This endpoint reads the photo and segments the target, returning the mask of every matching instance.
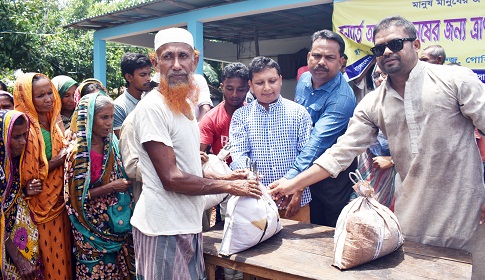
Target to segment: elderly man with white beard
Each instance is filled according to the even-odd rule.
[[[193,114],[190,103],[190,98],[197,98],[193,74],[199,59],[194,54],[193,36],[186,30],[179,28],[169,28],[158,32],[155,38],[155,48],[160,76],[160,87],[148,93],[139,103],[133,113],[134,136],[136,141],[143,181],[143,189],[134,211],[132,219],[137,278],[146,279],[201,279],[205,278],[202,244],[202,214],[204,210],[205,202],[203,195],[210,194],[227,193],[258,198],[261,194],[256,181],[243,179],[248,174],[242,171],[233,173],[232,180],[220,180],[203,178],[199,148],[200,139],[197,121]]]

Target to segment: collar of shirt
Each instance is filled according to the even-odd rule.
[[[314,103],[315,98],[311,97],[315,95],[321,97],[326,93],[331,93],[336,91],[340,86],[342,82],[346,82],[341,72],[339,72],[334,78],[320,86],[319,88],[313,90],[313,85],[311,77],[312,77],[310,72],[307,72],[302,75],[301,80],[303,84],[304,92],[297,90],[295,98],[296,102],[305,106],[308,100],[313,100],[308,103]]]
[[[410,88],[415,82],[416,84],[416,79],[421,77],[423,75],[423,71],[426,66],[427,66],[427,62],[419,61],[418,59],[418,61],[414,68],[412,69],[406,82],[406,88]],[[404,100],[390,85],[387,79],[383,81],[384,85],[384,90],[396,98],[400,100]]]
[[[409,77],[406,83],[411,82],[422,75],[422,71],[423,71],[426,65],[426,62],[425,62],[418,60],[417,64],[415,66],[411,71],[409,75]]]
[[[127,89],[125,89],[124,93],[127,99],[131,101],[132,103],[136,105],[139,101],[139,100],[134,97],[129,93]]]
[[[313,89],[313,85],[311,77],[311,74],[306,77],[308,78],[304,80],[305,84],[305,87],[311,91],[319,91],[332,92],[340,85],[342,81],[340,80],[344,80],[343,76],[341,72],[339,72],[334,78],[327,82],[322,85],[316,89]]]
[[[256,108],[258,108],[258,110],[270,112],[274,110],[278,107],[282,105],[282,98],[280,94],[275,102],[269,104],[268,109],[267,111],[264,106],[263,106],[258,102],[254,102],[255,104]],[[253,102],[252,103],[249,104],[252,104]]]

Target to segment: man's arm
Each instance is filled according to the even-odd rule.
[[[481,209],[481,213],[480,224],[481,224],[485,223],[485,201],[482,205]]]
[[[232,117],[229,132],[229,139],[231,143],[231,155],[232,161],[230,165],[232,170],[241,169],[248,167],[247,164],[250,159],[249,156],[250,148],[249,143],[248,132],[246,128],[247,120],[242,114],[243,110],[236,110]]]
[[[136,147],[137,144],[134,137],[134,130],[131,116],[128,116],[125,122],[124,122],[120,131],[119,144],[118,143],[119,148],[122,158],[124,167],[127,174],[129,178],[135,179],[141,182],[141,173],[138,167],[139,156]]]
[[[207,112],[213,108],[213,104],[211,99],[210,96],[210,90],[208,86],[207,82],[203,75],[194,74],[194,78],[199,88],[199,96],[198,100],[197,105],[199,111],[197,120],[200,121]]]
[[[301,107],[301,112],[299,121],[297,149],[299,153],[300,153],[308,142],[311,131],[312,126],[312,122],[311,117],[304,107]],[[285,208],[286,206],[285,218],[290,218],[299,211],[301,204],[304,189],[296,191],[294,195],[292,195],[291,199],[286,199],[278,203],[279,207]],[[283,178],[281,181],[287,179]]]
[[[272,195],[274,200],[278,200],[277,205],[283,199],[287,196],[291,195],[297,192],[302,191],[307,187],[320,181],[330,177],[330,173],[320,166],[315,164],[309,168],[299,174],[295,177],[289,180],[285,179],[276,181],[272,183],[268,187],[270,190],[267,192]]]
[[[376,140],[378,132],[378,128],[374,122],[375,116],[369,116],[368,113],[371,110],[367,107],[373,107],[373,102],[369,99],[368,104],[360,103],[356,110],[354,115],[350,121],[345,134],[340,137],[339,141],[318,158],[314,161],[313,165],[290,180],[283,178],[270,184],[268,188],[275,189],[270,191],[274,197],[281,199],[317,182],[325,179],[331,176],[335,178],[341,171],[346,169],[352,162],[356,156],[360,154]]]
[[[215,138],[216,133],[214,127],[215,127],[214,123],[210,117],[202,118],[201,116],[201,119],[199,123],[198,123],[200,135],[200,151],[202,152],[206,152],[207,147],[213,143],[216,139]]]
[[[298,138],[297,149],[300,154],[304,149],[309,141],[312,129],[312,121],[311,117],[304,107],[302,107],[301,110],[301,116],[299,122],[300,124],[298,128]]]
[[[466,71],[466,73],[462,75],[453,75],[457,79],[458,91],[458,102],[460,105],[460,109],[463,115],[471,119],[474,125],[478,130],[479,133],[485,133],[485,84],[483,84],[471,70],[464,67],[460,67],[455,71]],[[480,224],[485,223],[485,201],[482,205],[481,210]]]
[[[223,193],[228,193],[241,196],[250,196],[258,199],[261,194],[261,191],[258,186],[258,182],[254,180],[238,180],[232,181],[207,179],[184,172],[177,167],[175,154],[172,147],[167,146],[161,142],[149,141],[151,142],[142,143],[164,187],[167,191],[171,191],[188,195],[199,195]]]
[[[201,152],[205,152],[207,148],[209,145],[207,144],[200,143],[200,150]]]
[[[459,67],[455,69],[456,73],[455,77],[457,86],[457,95],[459,107],[464,116],[471,119],[474,125],[481,133],[485,133],[485,84],[479,80],[475,73],[465,67]]]
[[[198,121],[201,121],[205,114],[211,110],[212,108],[209,104],[205,104],[200,106],[199,105],[199,110]]]

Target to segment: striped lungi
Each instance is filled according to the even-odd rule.
[[[205,279],[205,268],[203,256],[203,252],[202,233],[194,234],[187,234],[163,236],[149,236],[145,235],[133,226],[133,235],[135,255],[137,279]]]
[[[395,180],[396,172],[394,166],[387,169],[381,169],[376,167],[373,163],[373,158],[376,156],[368,149],[360,155],[359,154],[358,161],[358,169],[362,176],[364,180],[369,181],[374,190],[377,195],[377,201],[382,204],[388,207],[392,211],[394,211],[394,207],[395,197],[394,193],[395,191]]]

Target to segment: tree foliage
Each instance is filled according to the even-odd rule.
[[[25,72],[41,72],[50,77],[63,74],[68,75],[79,81],[93,76],[93,31],[80,30],[62,27],[69,23],[127,7],[142,1],[118,0],[70,0],[54,1],[32,0],[0,0],[0,79],[14,79],[14,70],[19,69]],[[148,49],[131,47],[112,43],[107,43],[107,85],[108,89],[118,88],[125,84],[119,66],[122,55],[127,51],[148,53]]]
[[[68,75],[80,82],[87,78],[93,77],[93,31],[62,27],[69,23],[126,8],[140,3],[145,0],[63,0],[55,1],[33,0],[0,0],[0,80],[14,81],[14,71],[19,68],[24,72],[41,72],[52,78],[58,75]],[[130,46],[108,42],[106,46],[107,74],[107,82],[106,87],[110,90],[121,87],[126,83],[121,75],[120,62],[124,52],[140,52],[148,55],[149,49]],[[204,62],[204,73],[207,78],[213,92],[220,96],[219,85],[219,76],[221,72],[221,64],[213,61]]]

